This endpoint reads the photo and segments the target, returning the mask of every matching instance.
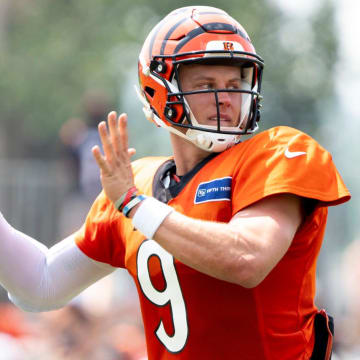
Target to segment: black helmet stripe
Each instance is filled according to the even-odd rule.
[[[154,28],[152,37],[150,41],[149,48],[149,59],[153,58],[152,57],[152,52],[154,43],[157,36],[162,26],[165,22],[165,19],[163,19],[160,23],[159,22],[155,28]]]
[[[188,19],[188,18],[189,17],[185,16],[184,17],[171,27],[167,34],[166,33],[165,38],[163,41],[160,52],[160,55],[164,55],[164,53],[167,42],[172,34],[177,28],[177,27]],[[149,48],[149,57],[151,60],[153,47],[157,35],[161,29],[161,26],[166,22],[167,18],[165,18],[158,24],[154,31],[154,33],[151,40]],[[236,32],[246,39],[246,38],[245,34],[238,29],[234,27],[231,29],[229,29],[233,26],[227,24],[223,24],[229,28],[228,30]],[[218,15],[223,15],[223,13],[222,12],[212,11],[204,11],[206,12],[201,12],[198,14],[203,15],[215,14]],[[184,16],[185,15],[189,7],[185,7],[177,10],[181,10],[176,13],[177,16],[180,13],[184,13]],[[222,24],[220,23],[212,23],[215,24]],[[222,31],[224,28],[223,26]],[[211,29],[214,30],[216,29]]]
[[[205,24],[200,27],[189,32],[188,35],[181,40],[175,49],[174,54],[178,53],[179,51],[184,45],[197,36],[205,32],[210,31],[222,31],[224,30],[229,31],[233,33],[238,34],[242,37],[247,40],[247,38],[245,34],[239,29],[231,25],[225,23],[221,23],[215,22],[217,23],[211,23]]]
[[[164,53],[167,42],[172,34],[177,28],[178,26],[188,19],[188,17],[185,17],[179,21],[172,27],[170,29],[166,35],[161,47],[160,55],[164,55]],[[223,15],[223,14],[219,12],[209,11],[207,12],[201,12],[198,14],[202,15],[215,14],[219,15]],[[186,9],[185,7],[183,12],[185,13],[188,8],[188,6]]]
[[[197,36],[205,32],[205,30],[201,27],[199,27],[189,32],[186,37],[185,37],[179,42],[174,51],[175,54],[179,53],[178,52],[184,45]]]
[[[166,34],[161,47],[160,54],[163,55],[167,42],[169,39],[171,35],[176,29],[177,27],[188,19],[189,18],[185,17],[183,18],[171,27],[167,34]]]
[[[151,60],[152,56],[152,52],[155,40],[158,34],[161,29],[163,24],[165,24],[168,20],[168,16],[167,16],[159,23],[157,25],[154,29],[153,31],[153,35],[150,42],[149,47],[149,57]],[[170,30],[166,36],[166,40],[170,35],[176,28],[179,24],[183,22],[186,18],[183,18],[185,19],[179,21],[176,25],[172,27],[172,31],[170,33]],[[188,8],[184,7],[177,10],[176,14],[173,15],[176,15],[180,13],[186,13],[187,9]],[[163,45],[162,48],[163,50]]]

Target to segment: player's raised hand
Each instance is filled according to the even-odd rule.
[[[134,186],[134,182],[130,158],[135,153],[135,149],[128,147],[127,114],[122,114],[117,118],[117,112],[113,111],[108,114],[107,123],[104,121],[98,124],[98,129],[104,153],[102,154],[99,146],[93,146],[92,151],[93,155],[100,169],[101,182],[104,190],[108,198],[114,202],[124,193]]]

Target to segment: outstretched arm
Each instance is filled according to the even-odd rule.
[[[115,268],[92,260],[82,253],[75,243],[73,237],[68,238],[49,249],[44,245],[10,226],[0,212],[0,284],[8,290],[10,299],[17,305],[27,311],[45,311],[60,308],[66,304],[84,289],[99,279],[111,273]]]

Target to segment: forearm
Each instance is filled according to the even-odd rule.
[[[42,244],[11,227],[6,221],[0,212],[0,282],[6,289],[15,290],[14,293],[18,296],[24,295],[31,289],[38,284],[32,275],[34,272],[38,272],[46,261],[46,253],[48,249]],[[21,272],[21,276],[19,276],[19,272]]]
[[[286,253],[302,220],[301,200],[294,195],[277,195],[279,196],[264,199],[237,213],[228,223],[224,223],[194,219],[175,211],[170,207],[152,198],[145,200],[130,212],[135,227],[144,233],[147,237],[156,241],[166,250],[183,263],[201,272],[216,278],[248,287],[256,286],[262,281]]]
[[[61,242],[50,249],[37,241],[11,227],[0,214],[0,284],[9,291],[11,300],[26,311],[43,311],[58,308],[64,305],[85,288],[94,282],[112,271],[111,267],[100,267],[93,261],[85,256],[76,246],[71,238]]]
[[[255,255],[262,248],[253,240],[255,234],[243,227],[241,234],[237,226],[231,224],[194,219],[175,211],[171,211],[169,207],[158,202],[154,199],[148,199],[143,203],[134,207],[130,213],[135,227],[144,232],[147,237],[155,240],[167,251],[183,263],[194,269],[213,277],[245,286],[252,286],[252,278],[254,266],[260,257]],[[154,225],[160,221],[160,226]],[[151,229],[156,229],[154,234]],[[248,241],[251,237],[252,242]]]
[[[240,236],[238,231],[228,224],[193,219],[176,212],[172,212],[163,222],[154,236],[154,240],[158,242],[162,247],[183,263],[194,269],[213,277],[245,286],[251,286],[251,277],[253,273],[253,269],[256,251],[254,244],[250,245],[245,236]]]

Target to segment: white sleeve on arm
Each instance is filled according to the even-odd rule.
[[[57,309],[65,305],[83,290],[101,278],[113,272],[116,268],[106,264],[95,261],[86,256],[77,246],[72,235],[49,249],[44,245],[10,226],[0,212],[0,283],[9,293],[9,297],[13,303],[27,311],[45,311]]]

